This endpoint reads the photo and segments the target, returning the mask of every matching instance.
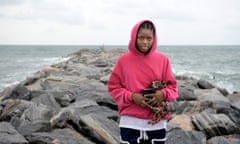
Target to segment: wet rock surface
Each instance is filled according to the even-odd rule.
[[[82,49],[72,54],[67,55],[69,59],[63,62],[49,66],[37,72],[32,76],[16,85],[4,89],[0,94],[0,144],[66,144],[118,144],[119,140],[118,117],[117,106],[107,92],[107,81],[118,56],[127,50],[123,49],[102,49]],[[209,144],[235,144],[240,143],[240,96],[238,92],[230,94],[223,88],[216,87],[208,81],[191,78],[187,76],[176,76],[179,90],[179,97],[175,102],[171,102],[169,106],[172,114],[168,123],[167,144],[185,144],[189,143],[202,144],[208,143]]]

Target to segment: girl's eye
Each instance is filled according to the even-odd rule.
[[[154,38],[151,37],[148,37],[147,40],[150,41]]]
[[[142,41],[143,39],[144,41],[144,37],[138,37],[138,39]]]
[[[143,41],[145,39],[149,41],[150,41],[154,38],[150,37],[146,37],[146,38],[141,36],[136,38],[141,41]]]

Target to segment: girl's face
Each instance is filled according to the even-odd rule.
[[[151,48],[153,44],[154,37],[153,32],[152,30],[143,28],[144,29],[140,29],[137,35],[137,42],[138,50],[143,53],[146,53],[147,54]]]

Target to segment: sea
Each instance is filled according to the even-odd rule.
[[[203,79],[208,81],[219,87],[227,89],[231,93],[236,91],[240,92],[240,45],[170,45],[162,45],[158,46],[158,50],[168,56],[171,62],[172,67],[173,71],[176,75],[184,75],[198,79]],[[47,66],[58,63],[62,61],[67,60],[67,55],[71,53],[75,52],[83,48],[90,49],[97,48],[104,46],[93,45],[0,45],[0,92],[5,88],[19,83],[24,80],[28,77],[34,75],[38,71]],[[118,48],[122,48],[127,50],[127,45],[104,45],[105,49]]]

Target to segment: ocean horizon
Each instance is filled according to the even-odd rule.
[[[199,79],[203,79],[208,81],[222,88],[226,88],[229,92],[240,91],[240,66],[240,58],[239,60],[240,52],[240,45],[159,45],[157,50],[168,56],[171,62],[173,68],[173,72],[177,75],[183,75]],[[0,92],[5,88],[19,83],[43,68],[50,65],[58,63],[67,59],[67,55],[75,52],[83,48],[89,49],[98,48],[103,48],[107,49],[114,48],[122,48],[127,50],[127,45],[26,45],[20,44],[22,45],[0,45]]]

